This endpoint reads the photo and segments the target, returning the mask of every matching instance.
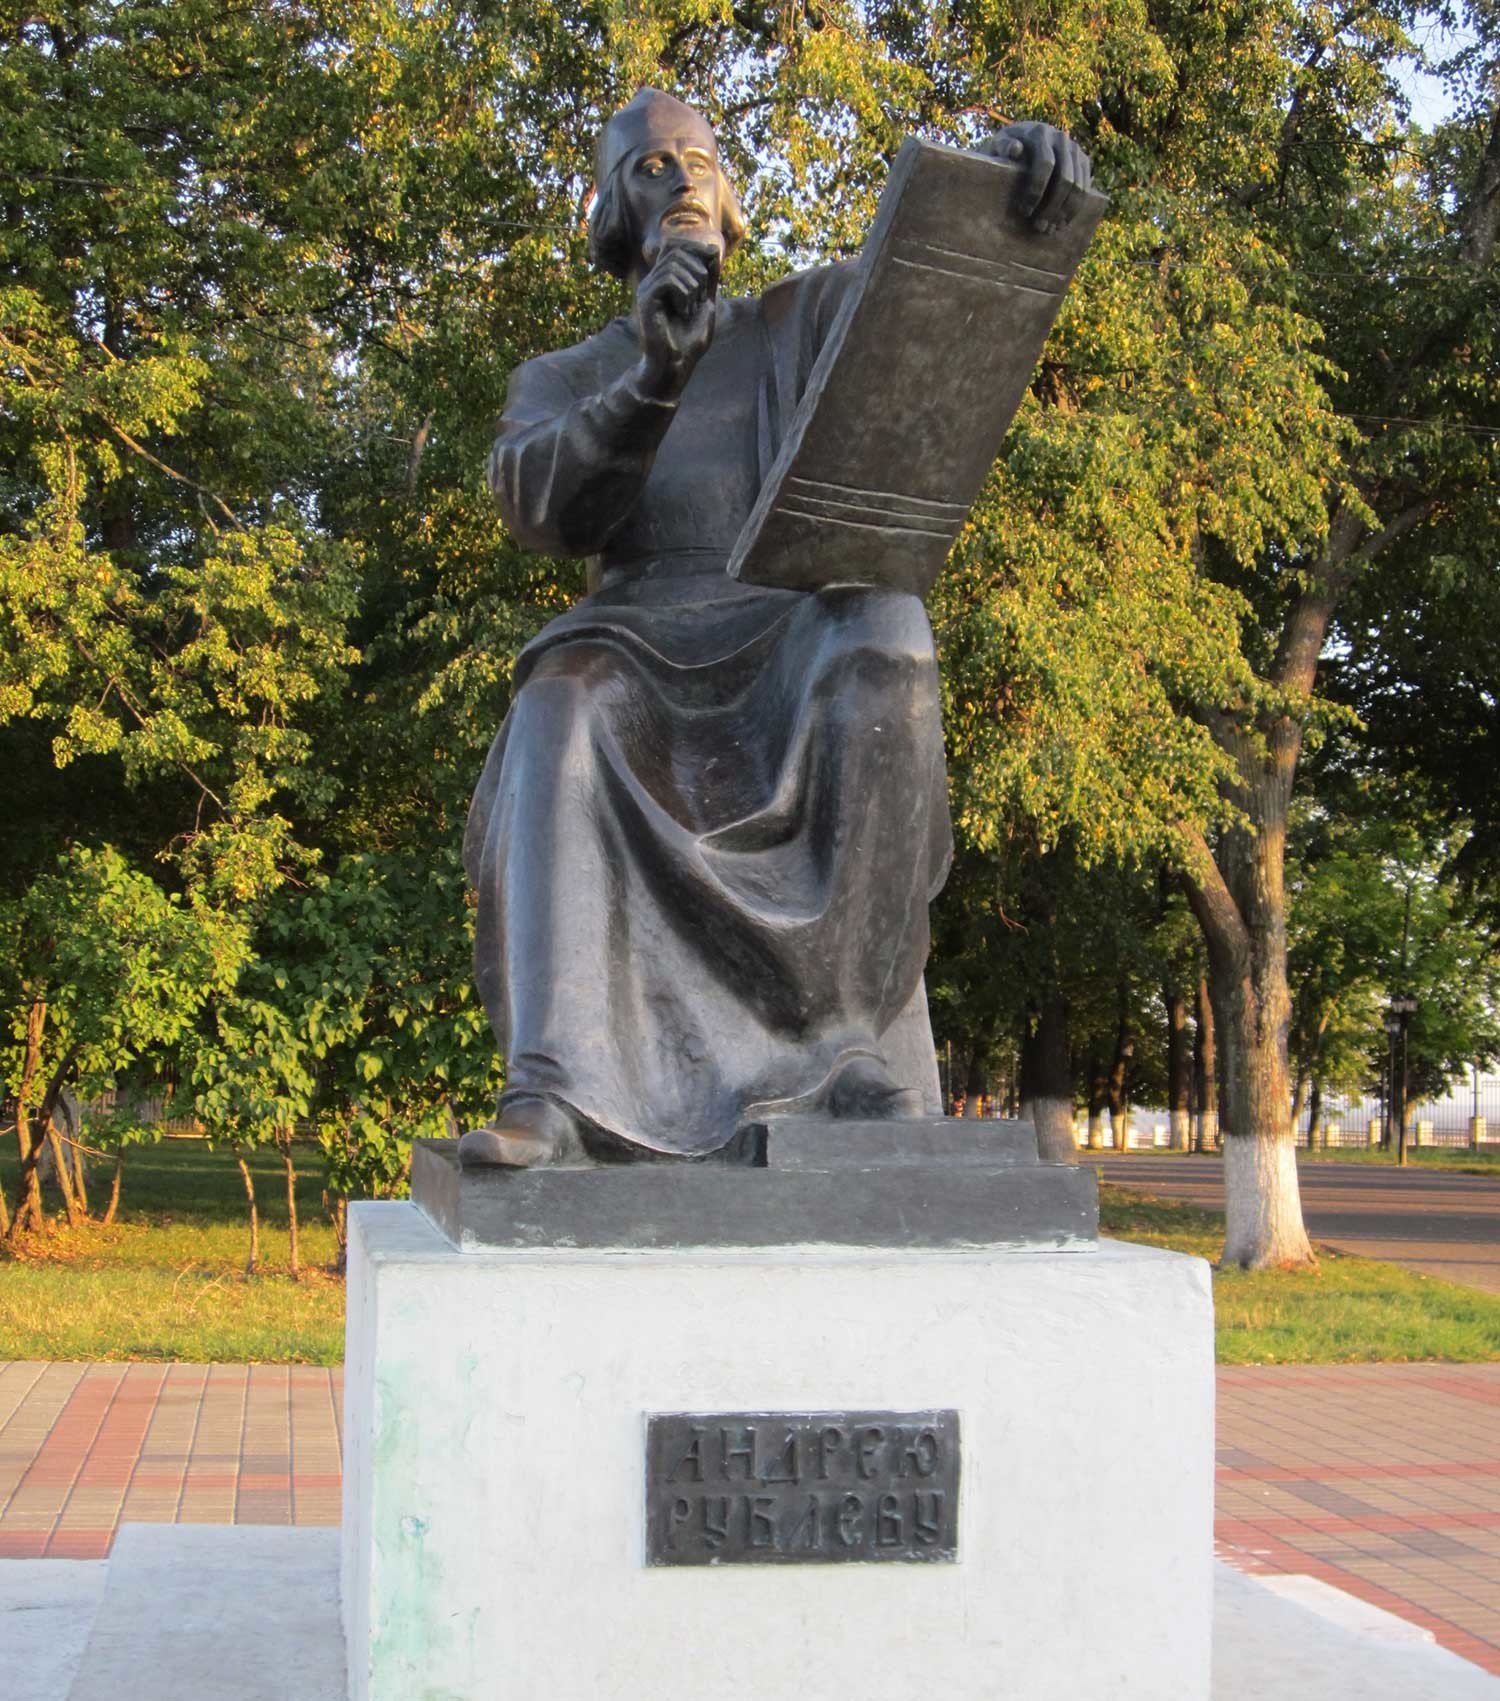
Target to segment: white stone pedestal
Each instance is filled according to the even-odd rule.
[[[457,1253],[411,1204],[365,1204],[351,1210],[341,1593],[353,1701],[989,1701],[1207,1701],[1210,1669],[1213,1377],[1208,1267],[1196,1259],[1105,1241],[1090,1251],[775,1249],[609,1252],[553,1249]],[[963,1428],[958,1562],[650,1568],[644,1563],[645,1419],[650,1412],[926,1410],[956,1408]]]

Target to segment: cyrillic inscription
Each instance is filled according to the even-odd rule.
[[[653,1565],[867,1561],[950,1561],[956,1558],[960,1451],[958,1413],[949,1410],[912,1413],[879,1412],[656,1414],[647,1419],[647,1562]]]

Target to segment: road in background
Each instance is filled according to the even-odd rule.
[[[1500,1175],[1476,1175],[1410,1166],[1304,1161],[1298,1162],[1305,1220],[1311,1237],[1342,1251],[1396,1262],[1418,1272],[1500,1293]],[[1222,1212],[1224,1201],[1221,1160],[1214,1154],[1179,1156],[1086,1152],[1079,1155],[1099,1165],[1101,1180]]]

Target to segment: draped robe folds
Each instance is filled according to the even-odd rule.
[[[464,857],[478,897],[476,967],[479,990],[506,1061],[507,1091],[546,1094],[638,1148],[701,1157],[724,1147],[747,1121],[812,1105],[850,1058],[873,1057],[936,1114],[937,1078],[922,975],[928,948],[927,904],[944,882],[951,856],[935,652],[922,602],[903,592],[847,587],[812,593],[740,585],[724,572],[729,553],[779,446],[852,271],[844,265],[793,276],[758,299],[721,299],[714,337],[675,407],[645,398],[630,377],[640,353],[633,323],[621,318],[579,346],[527,362],[514,373],[490,466],[490,483],[513,534],[531,549],[590,557],[591,595],[547,626],[517,658],[511,709],[493,745],[471,808]]]

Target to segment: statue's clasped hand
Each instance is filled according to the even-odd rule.
[[[1044,235],[1071,222],[1092,182],[1091,160],[1078,144],[1061,131],[1045,123],[1033,121],[1010,124],[981,142],[979,150],[993,158],[1020,164],[1025,178],[1018,201],[1019,211]]]
[[[665,243],[636,290],[636,309],[642,353],[642,382],[648,393],[662,400],[676,400],[713,338],[722,249],[710,242],[689,239]]]

